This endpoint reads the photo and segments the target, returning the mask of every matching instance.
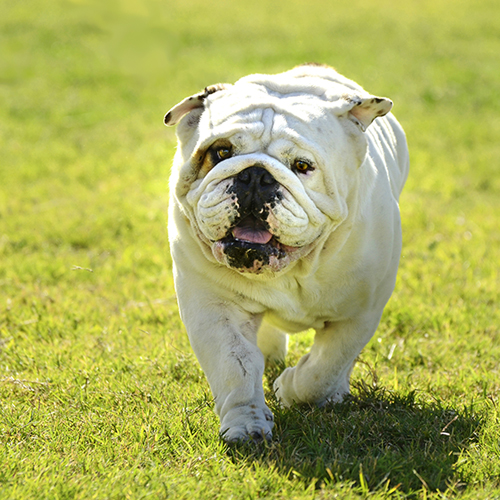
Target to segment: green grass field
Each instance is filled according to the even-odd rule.
[[[497,0],[424,0],[417,2],[353,0],[271,1],[132,0],[91,3],[84,0],[19,0],[0,3],[0,499],[12,499],[375,498],[500,498],[500,315],[499,311],[500,215],[500,8]],[[396,290],[386,309],[380,327],[354,370],[352,398],[326,408],[279,408],[270,389],[266,394],[277,421],[272,444],[229,447],[219,440],[209,387],[189,346],[176,306],[166,232],[168,176],[175,145],[174,130],[163,127],[163,114],[179,100],[214,82],[235,80],[251,72],[280,72],[307,60],[330,64],[374,93],[394,99],[396,115],[407,132],[412,161],[410,177],[401,200],[404,248]],[[293,336],[287,363],[295,363],[311,342],[312,335]],[[264,375],[267,389],[278,371]]]

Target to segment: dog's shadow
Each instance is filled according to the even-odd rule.
[[[408,494],[423,489],[433,491],[451,489],[456,490],[462,487],[460,472],[456,466],[460,453],[476,440],[482,426],[481,419],[468,409],[454,410],[439,402],[425,402],[413,392],[391,392],[381,388],[358,385],[344,402],[322,408],[306,407],[281,408],[276,402],[271,404],[275,417],[274,438],[272,442],[258,445],[251,443],[231,448],[229,452],[236,459],[271,463],[283,474],[296,476],[308,486],[314,481],[316,488],[328,487],[328,483],[352,482],[364,491],[387,491],[396,490]]]

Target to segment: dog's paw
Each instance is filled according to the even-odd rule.
[[[272,429],[274,425],[274,417],[271,411],[265,405],[261,408],[253,404],[233,408],[225,415],[221,423],[220,434],[223,439],[228,443],[241,442],[251,440],[256,442],[265,440],[269,441],[272,437]]]
[[[289,407],[293,404],[315,404],[320,407],[328,403],[334,403],[341,402],[345,395],[349,394],[349,375],[342,377],[333,384],[329,384],[322,380],[320,375],[314,373],[306,375],[295,367],[289,367],[274,381],[273,388],[276,396],[282,406]]]
[[[279,377],[274,381],[273,387],[275,394],[281,405],[285,407],[290,407],[294,403],[301,403],[293,387],[293,379],[295,367],[290,367],[285,369]]]

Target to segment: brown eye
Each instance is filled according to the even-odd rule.
[[[232,152],[230,148],[226,147],[221,147],[216,150],[216,153],[219,160],[223,160],[228,158],[230,157]]]
[[[314,170],[314,169],[310,164],[305,161],[301,160],[296,160],[293,165],[293,168],[297,171],[301,173],[306,173],[307,171]]]

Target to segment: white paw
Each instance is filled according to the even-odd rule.
[[[272,436],[272,429],[274,425],[274,418],[272,412],[265,405],[261,408],[253,404],[233,408],[228,411],[221,422],[220,434],[226,442],[246,441],[250,439],[254,441],[271,440]]]
[[[294,403],[299,404],[304,403],[315,404],[321,407],[330,402],[341,402],[346,394],[349,394],[349,378],[343,377],[338,380],[333,384],[327,384],[319,377],[301,377],[302,373],[295,367],[289,367],[275,380],[273,387],[276,395],[282,406],[289,407]]]
[[[290,367],[285,369],[279,377],[274,381],[273,387],[275,394],[277,398],[280,402],[282,406],[286,407],[290,407],[294,403],[301,403],[295,392],[293,388],[293,373],[296,367]]]

